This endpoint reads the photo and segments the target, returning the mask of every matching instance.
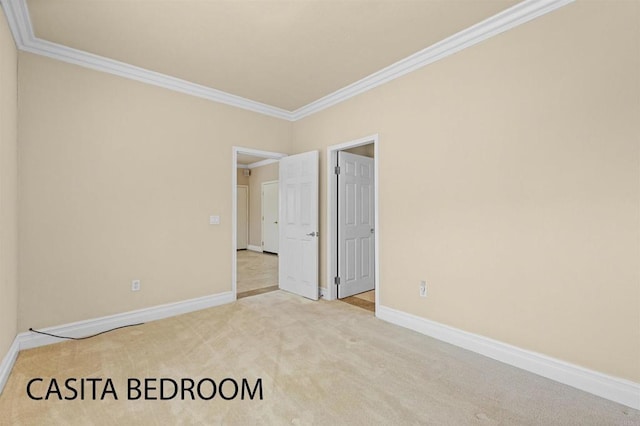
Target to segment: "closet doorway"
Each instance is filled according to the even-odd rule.
[[[327,278],[325,297],[330,300],[339,299],[375,312],[379,298],[379,260],[378,175],[378,134],[327,148],[328,167],[327,176]]]

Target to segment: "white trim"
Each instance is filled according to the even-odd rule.
[[[248,245],[247,249],[251,251],[262,253],[263,251],[261,247],[253,245]]]
[[[233,302],[236,298],[231,291],[217,294],[131,311],[62,325],[38,329],[47,333],[73,337],[80,337],[98,333],[113,328],[141,322],[148,322],[209,308]],[[61,339],[28,331],[17,335],[0,365],[0,393],[1,393],[13,367],[19,351],[61,342]]]
[[[251,169],[279,162],[279,160],[275,159],[267,158],[267,159],[252,163],[248,165],[248,168]]]
[[[9,377],[14,364],[17,358],[20,348],[18,337],[16,337],[10,346],[8,351],[0,364],[0,394],[1,394],[7,381]]]
[[[237,280],[237,171],[236,167],[237,163],[237,156],[239,151],[237,147],[232,147],[232,189],[231,200],[232,204],[231,219],[231,230],[232,252],[231,288],[232,294],[237,297],[237,288],[236,284]]]
[[[8,22],[15,40],[17,47],[21,50],[59,60],[65,62],[123,77],[216,102],[291,121],[291,113],[283,109],[248,99],[219,90],[139,67],[48,41],[35,37],[29,14],[27,5],[25,0],[0,0],[3,8],[6,12]]]
[[[237,187],[246,188],[246,193],[247,197],[246,198],[247,212],[246,231],[247,245],[246,249],[248,249],[249,242],[250,236],[249,230],[250,214],[250,190],[249,185],[245,185],[237,184],[236,187],[236,196],[237,197],[237,188],[239,188]],[[237,233],[236,235],[236,245],[237,243]],[[236,203],[237,202],[237,198],[236,198]],[[236,207],[237,209],[237,204]]]
[[[412,72],[432,63],[445,58],[455,53],[536,18],[559,8],[575,0],[525,0],[503,11],[426,48],[330,94],[308,104],[296,110],[291,113],[291,120],[296,121],[344,101],[374,88]]]
[[[105,330],[139,322],[148,322],[226,304],[235,301],[235,295],[230,292],[216,294],[187,300],[173,303],[165,304],[123,313],[56,326],[39,329],[44,332],[72,337],[80,337],[101,332]],[[22,332],[16,338],[19,342],[20,350],[28,349],[61,342],[61,339],[30,332]]]
[[[343,150],[373,143],[374,147],[374,236],[375,305],[377,310],[379,303],[380,274],[379,269],[380,264],[379,257],[379,161],[379,135],[376,134],[350,141],[326,147],[327,159],[326,164],[327,168],[326,173],[327,184],[326,189],[326,215],[325,219],[327,232],[325,236],[326,246],[326,291],[322,296],[329,301],[337,299],[336,287],[333,281],[337,271],[336,256],[333,250],[337,243],[335,237],[337,209],[337,205],[335,201],[337,181],[334,169],[337,164],[337,152]]]
[[[376,301],[376,316],[381,319],[485,356],[576,388],[601,397],[640,410],[640,384],[594,371],[560,360],[485,337],[458,329],[401,311],[384,306],[379,306]]]
[[[325,287],[320,287],[320,298],[325,300],[327,299],[328,289]]]
[[[238,164],[237,167],[239,169],[248,169],[250,168],[249,165],[243,164]]]
[[[149,84],[263,114],[291,121],[296,121],[386,83],[496,35],[518,26],[570,3],[575,0],[526,0],[399,61],[347,86],[293,111],[289,111],[184,80],[54,43],[35,37],[25,0],[0,0],[17,46],[21,50]]]
[[[256,157],[262,157],[266,159],[271,159],[278,160],[284,157],[288,156],[288,154],[280,153],[271,151],[267,151],[243,147],[236,146],[232,147],[236,150],[236,153],[243,154]]]
[[[0,0],[0,3],[4,11],[16,45],[20,49],[22,49],[28,41],[34,38],[32,26],[28,10],[27,9],[26,1],[16,0]]]
[[[289,111],[245,98],[212,88],[146,69],[71,48],[39,39],[35,39],[23,46],[22,50],[88,68],[112,74],[193,96],[243,109],[286,120],[291,120],[291,115]]]

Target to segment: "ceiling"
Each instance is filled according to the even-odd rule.
[[[504,10],[519,2],[515,0],[342,0],[338,1],[244,0],[26,0],[33,28],[37,38],[140,67],[289,111],[293,111],[334,92],[404,58]]]
[[[237,164],[242,165],[248,166],[248,165],[259,162],[265,160],[265,157],[250,155],[241,153],[237,153]]]

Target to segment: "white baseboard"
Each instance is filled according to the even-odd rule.
[[[170,317],[220,305],[232,302],[236,300],[235,294],[231,292],[227,292],[142,309],[113,315],[45,328],[38,330],[53,334],[74,337],[80,337],[97,333],[117,327],[143,322],[147,322]],[[0,365],[0,394],[4,387],[20,350],[29,349],[63,341],[62,339],[35,333],[29,331],[18,334],[8,352]]]
[[[262,248],[258,246],[252,245],[248,245],[247,248],[248,250],[256,252],[263,252]]]
[[[191,299],[113,315],[45,328],[38,330],[53,334],[62,335],[72,337],[80,337],[97,333],[113,328],[135,323],[152,321],[229,303],[235,301],[235,295],[231,292],[217,294]],[[20,350],[28,349],[59,342],[63,340],[57,338],[39,334],[28,331],[18,334],[17,338]]]
[[[320,298],[327,300],[328,294],[328,289],[324,287],[320,287]]]
[[[113,328],[137,323],[157,320],[233,302],[237,299],[233,292],[226,292],[178,302],[155,306],[138,310],[92,319],[56,326],[38,329],[47,333],[73,337],[80,337],[98,333]],[[19,351],[55,343],[60,343],[62,339],[35,333],[29,331],[18,334],[4,359],[0,365],[0,394],[4,387]]]
[[[560,360],[458,329],[420,317],[384,306],[378,306],[376,313],[376,317],[389,322],[410,329],[437,339],[522,369],[607,399],[640,410],[640,384],[594,371]]]
[[[14,340],[7,353],[0,364],[0,395],[8,379],[19,352],[19,342],[17,336]]]

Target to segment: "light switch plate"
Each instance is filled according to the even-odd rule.
[[[220,223],[220,216],[216,215],[211,215],[209,219],[209,224],[212,225],[219,225]]]

